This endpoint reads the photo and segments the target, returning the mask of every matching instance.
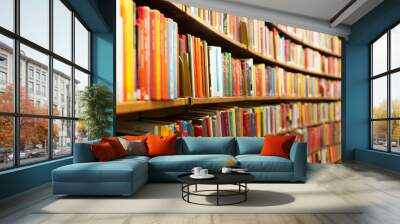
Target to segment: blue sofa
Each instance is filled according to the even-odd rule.
[[[263,138],[251,137],[204,137],[200,138],[186,137],[176,140],[177,155],[152,157],[140,156],[128,156],[121,159],[105,162],[96,162],[89,145],[99,142],[95,141],[75,144],[74,163],[66,166],[60,167],[52,171],[53,194],[82,195],[132,195],[143,185],[149,181],[157,182],[166,181],[175,181],[178,175],[189,172],[194,167],[199,166],[208,169],[212,172],[217,172],[230,160],[236,160],[241,167],[246,169],[256,177],[256,181],[265,182],[304,182],[306,178],[306,143],[293,143],[290,153],[290,159],[272,156],[258,156],[263,145]]]

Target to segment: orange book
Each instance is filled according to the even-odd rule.
[[[198,40],[197,45],[197,51],[199,56],[198,59],[197,65],[199,69],[199,93],[200,97],[204,97],[204,81],[203,83],[204,77],[203,67],[204,63],[203,47],[203,45],[200,39],[196,39]]]
[[[150,99],[155,100],[159,99],[157,91],[160,91],[157,88],[160,82],[159,78],[160,76],[160,43],[159,26],[160,12],[157,10],[150,10]]]
[[[138,20],[141,20],[141,28],[139,28],[139,35],[138,39],[139,43],[139,48],[140,48],[138,60],[139,60],[139,78],[140,100],[146,100],[150,99],[150,86],[149,82],[150,74],[150,11],[149,7],[138,7],[137,11],[138,13]]]

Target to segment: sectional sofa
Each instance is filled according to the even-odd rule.
[[[146,156],[128,156],[121,159],[105,162],[96,162],[91,150],[90,144],[100,143],[95,141],[76,144],[73,159],[74,163],[56,169],[52,171],[53,190],[54,194],[80,195],[132,195],[142,186],[149,181],[156,182],[175,181],[178,175],[189,172],[194,167],[200,166],[208,169],[212,172],[217,172],[231,160],[236,160],[241,167],[246,169],[256,177],[256,181],[263,182],[304,182],[306,178],[306,143],[294,143],[291,148],[290,159],[272,156],[259,156],[260,151],[263,145],[263,138],[253,137],[204,137],[200,138],[190,137],[185,137],[177,140],[176,146],[177,155],[161,156],[150,158]]]

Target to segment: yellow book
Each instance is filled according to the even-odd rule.
[[[256,124],[256,131],[257,129],[256,133],[257,137],[261,137],[261,119],[260,112],[259,108],[256,108],[255,111],[257,123]]]
[[[123,58],[124,56],[123,63],[123,73],[125,85],[125,100],[135,100],[135,85],[134,62],[134,18],[133,13],[135,8],[133,1],[129,0],[121,0],[121,15],[123,18]]]
[[[262,136],[266,135],[267,133],[267,124],[266,120],[267,122],[267,117],[266,108],[263,108],[262,111],[263,118],[262,122],[263,126],[263,131]]]

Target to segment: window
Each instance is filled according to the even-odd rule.
[[[21,36],[47,49],[49,48],[49,13],[45,12],[49,12],[49,0],[34,0],[36,1],[28,0],[20,0],[20,31]]]
[[[28,84],[28,90],[29,94],[33,94],[34,92],[34,85],[32,81],[29,81]]]
[[[7,74],[5,72],[1,71],[0,72],[0,84],[5,85],[7,82]]]
[[[29,79],[33,80],[34,78],[34,70],[32,66],[29,66],[28,75],[29,75]]]
[[[0,3],[0,26],[11,31],[15,30],[14,29],[14,19],[13,21],[14,15],[14,0],[1,0]]]
[[[72,12],[59,0],[53,0],[53,42],[54,52],[59,55],[71,61],[72,45],[72,25],[71,21],[72,17]]]
[[[400,153],[400,90],[399,92],[400,81],[400,24],[386,32],[373,42],[370,47],[371,55],[371,140],[371,149],[396,153]]]
[[[2,77],[0,82],[0,113],[3,112],[12,113],[14,110],[14,70],[12,65],[13,61],[12,59],[14,56],[14,40],[0,33],[0,57],[2,58],[0,64],[0,73]],[[1,15],[3,9],[0,9],[0,22],[3,15]],[[0,1],[0,5],[1,7],[4,1]],[[1,159],[0,162],[1,164]]]
[[[89,69],[89,33],[79,20],[75,18],[75,60],[76,64],[80,65],[82,68]]]
[[[72,155],[74,142],[78,140],[84,140],[87,134],[85,123],[80,121],[78,109],[74,107],[79,101],[78,93],[86,86],[90,85],[90,33],[85,24],[76,17],[75,13],[65,1],[59,0],[0,0],[0,64],[0,170],[12,168]],[[17,77],[18,83],[17,89],[14,81]],[[19,7],[14,8],[14,2],[18,3]],[[14,9],[20,10],[14,14]],[[14,20],[20,22],[14,24]],[[14,94],[16,90],[20,94]],[[14,95],[20,96],[15,99]],[[14,58],[20,59],[16,62]]]

